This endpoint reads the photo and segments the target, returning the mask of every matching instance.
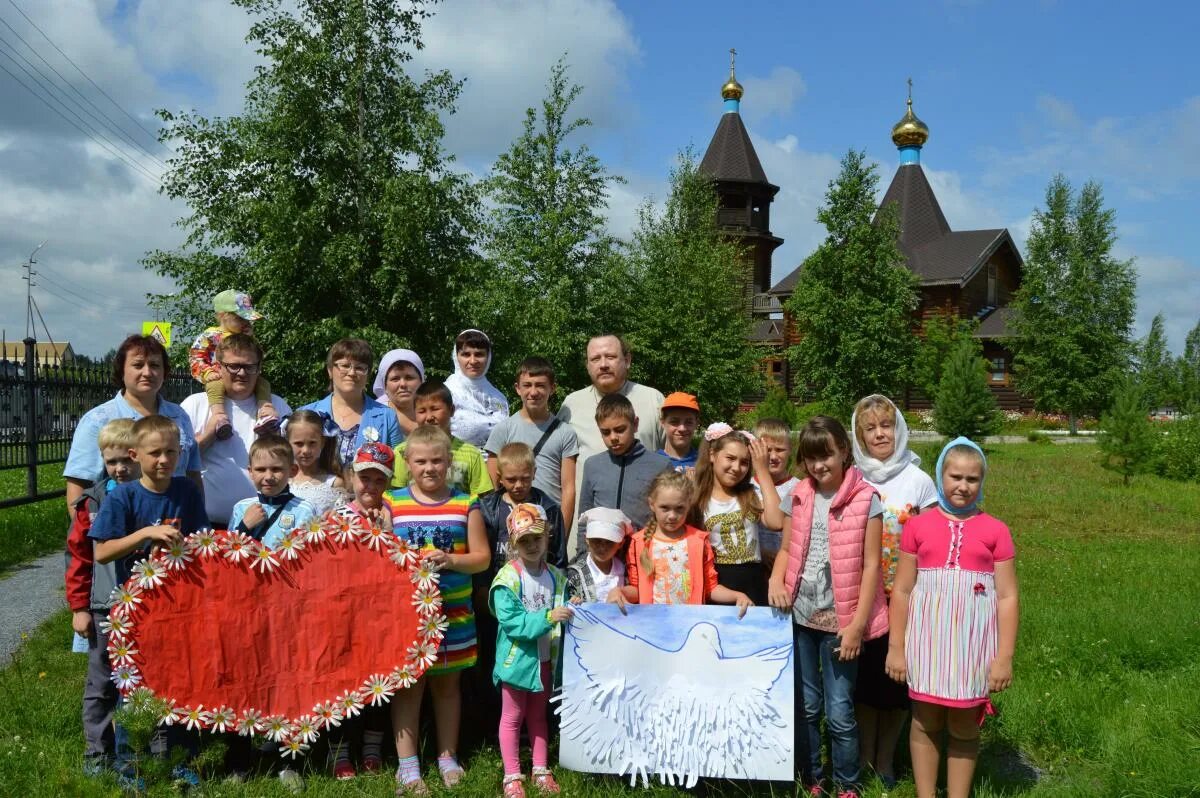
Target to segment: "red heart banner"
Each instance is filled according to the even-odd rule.
[[[380,705],[418,680],[435,657],[446,626],[435,569],[404,541],[385,530],[333,514],[292,533],[273,550],[240,533],[199,531],[137,563],[128,582],[114,592],[109,619],[109,652],[115,683],[133,703],[154,696],[167,702],[162,722],[215,731],[262,734],[281,743],[284,756],[301,754],[325,730],[358,713],[365,704]]]

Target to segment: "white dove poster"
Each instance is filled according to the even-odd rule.
[[[613,604],[588,604],[578,607],[565,636],[561,718],[560,764],[575,771],[628,775],[631,783],[657,777],[664,783],[692,787],[700,777],[793,781],[793,748],[794,694],[791,618],[767,608],[751,608],[741,620],[730,606],[630,605],[625,616]]]

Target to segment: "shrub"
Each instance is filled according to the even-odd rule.
[[[1200,417],[1194,415],[1190,418],[1172,423],[1161,437],[1158,445],[1156,469],[1159,474],[1170,479],[1189,481],[1200,480]]]
[[[988,386],[985,362],[980,355],[976,343],[969,339],[963,339],[955,348],[946,364],[942,379],[935,396],[934,420],[938,432],[950,438],[962,435],[977,440],[997,431],[1002,423],[995,398]]]

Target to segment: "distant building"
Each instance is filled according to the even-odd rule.
[[[913,325],[933,314],[942,313],[979,320],[977,333],[989,364],[990,386],[1004,409],[1031,406],[1011,388],[1010,301],[1023,275],[1023,259],[1007,229],[952,231],[921,166],[920,153],[929,136],[929,128],[914,114],[910,95],[904,116],[892,129],[892,139],[899,151],[901,161],[880,205],[896,204],[900,225],[899,247],[909,269],[919,277],[920,302]],[[740,118],[741,88],[732,72],[722,89],[725,111],[702,162],[701,170],[713,177],[719,197],[718,217],[721,228],[747,245],[749,301],[754,322],[750,338],[765,348],[763,367],[767,382],[783,386],[793,395],[804,394],[806,387],[787,362],[786,349],[797,341],[794,322],[783,308],[799,277],[800,265],[768,290],[772,252],[782,241],[769,230],[769,207],[778,189],[767,179]],[[928,399],[912,393],[899,398],[914,406],[927,406]]]
[[[70,342],[52,342],[36,342],[35,347],[35,356],[39,365],[52,366],[70,365],[76,357]],[[15,362],[23,363],[25,356],[25,345],[23,341],[3,340],[0,344],[0,359]]]

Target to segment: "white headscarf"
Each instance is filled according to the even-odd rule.
[[[492,346],[489,338],[488,358],[483,372],[479,377],[471,378],[464,374],[458,362],[456,349],[452,346],[452,360],[454,372],[444,383],[451,392],[456,407],[451,420],[451,433],[456,437],[481,448],[485,445],[492,428],[509,416],[509,403],[506,397],[488,381],[486,376],[492,361]],[[487,338],[486,334],[479,330],[469,329],[460,332],[459,336],[466,332],[477,332]]]
[[[903,414],[889,398],[876,394],[861,399],[859,404],[868,400],[881,400],[892,407],[895,419],[894,430],[894,448],[890,457],[884,462],[871,457],[860,443],[857,433],[857,406],[852,416],[851,439],[854,461],[869,482],[880,484],[888,481],[900,473],[908,464],[919,465],[921,461],[919,456],[907,449],[908,437],[908,428]]]

